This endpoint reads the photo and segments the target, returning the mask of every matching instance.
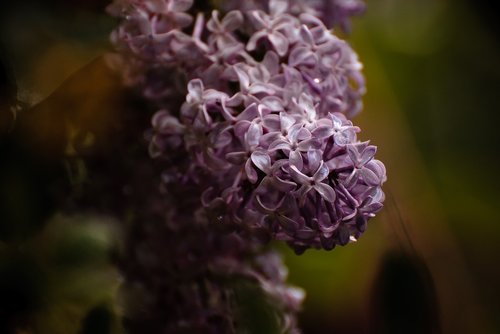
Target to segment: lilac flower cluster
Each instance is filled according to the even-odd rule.
[[[360,13],[365,6],[359,0],[273,0],[225,1],[220,7],[224,14],[216,10],[209,11],[209,2],[188,0],[115,0],[108,10],[113,15],[123,19],[111,37],[119,53],[111,59],[123,74],[127,83],[139,88],[153,107],[159,109],[152,118],[152,129],[146,132],[151,156],[164,165],[160,193],[151,190],[142,200],[140,208],[126,230],[125,253],[121,269],[125,279],[122,295],[126,300],[125,325],[130,332],[181,332],[232,333],[246,330],[238,320],[237,281],[256,286],[273,308],[282,333],[297,333],[295,316],[303,299],[303,291],[285,285],[286,271],[277,254],[267,251],[264,245],[271,238],[286,241],[298,254],[310,247],[328,249],[354,241],[364,232],[368,220],[381,209],[384,196],[381,187],[387,178],[384,165],[375,159],[376,147],[357,139],[360,129],[350,121],[361,109],[361,98],[365,89],[360,63],[351,47],[328,29],[336,26],[347,31],[349,16]]]
[[[124,326],[128,333],[238,333],[244,331],[245,321],[241,314],[241,302],[238,295],[242,287],[251,286],[260,291],[265,302],[272,306],[272,320],[279,328],[280,333],[299,333],[295,315],[301,305],[304,295],[303,290],[285,285],[287,271],[276,253],[262,251],[236,233],[225,233],[213,228],[205,219],[194,219],[188,216],[176,215],[167,219],[150,217],[146,221],[142,215],[140,221],[136,221],[128,236],[126,251],[120,267],[125,280],[121,287],[119,295],[124,307]],[[169,205],[161,205],[165,209]]]
[[[361,110],[361,97],[364,92],[364,81],[357,56],[347,43],[334,35],[315,14],[314,8],[330,3],[337,24],[342,24],[347,15],[359,9],[354,1],[289,1],[285,0],[228,2],[234,10],[222,16],[215,9],[206,23],[202,12],[194,20],[186,11],[193,5],[191,0],[135,1],[115,2],[112,11],[125,19],[112,38],[122,54],[128,55],[130,72],[143,74],[132,78],[148,88],[156,87],[155,101],[161,109],[153,118],[154,135],[151,140],[151,152],[156,156],[168,156],[172,150],[185,150],[190,154],[191,166],[179,176],[186,182],[196,182],[203,191],[201,202],[209,214],[218,222],[256,233],[268,232],[273,238],[285,241],[299,253],[310,247],[330,249],[357,239],[365,229],[367,221],[381,209],[384,195],[380,187],[386,179],[385,165],[374,158],[376,147],[356,139],[360,129],[349,120]],[[183,104],[176,104],[176,97],[182,94],[182,80],[186,80],[187,94]],[[170,73],[163,78],[151,76],[151,72]]]

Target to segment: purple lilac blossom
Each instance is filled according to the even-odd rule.
[[[360,129],[349,120],[361,110],[361,97],[364,92],[364,79],[360,71],[362,66],[348,44],[330,32],[314,10],[295,13],[299,1],[276,0],[248,2],[223,16],[215,10],[208,19],[202,12],[194,19],[184,12],[191,6],[191,1],[144,1],[116,2],[113,13],[123,17],[125,22],[114,32],[113,40],[121,54],[133,59],[128,66],[137,67],[134,73],[181,69],[187,83],[185,102],[177,106],[172,101],[183,89],[167,89],[158,104],[161,110],[153,119],[154,135],[150,150],[159,157],[173,149],[169,144],[182,145],[191,157],[191,166],[182,173],[185,180],[195,180],[202,192],[201,203],[207,211],[218,210],[217,219],[237,228],[256,232],[267,231],[273,238],[285,241],[299,253],[310,247],[328,249],[357,240],[365,229],[367,221],[381,209],[384,196],[380,186],[387,180],[384,164],[374,158],[376,147],[356,139]],[[358,1],[331,1],[340,25]],[[326,6],[327,2],[303,1],[304,6],[321,3]],[[156,85],[165,86],[172,79],[167,75],[164,82]],[[139,79],[140,83],[152,84],[144,77]],[[201,173],[208,174],[208,178],[200,178]]]
[[[268,321],[280,333],[298,334],[296,316],[304,296],[303,290],[286,285],[287,272],[278,254],[263,246],[262,238],[267,237],[244,231],[234,231],[231,227],[219,223],[216,207],[208,212],[199,205],[200,191],[198,185],[201,180],[185,178],[184,171],[192,165],[177,136],[162,136],[149,132],[146,137],[151,141],[155,140],[166,148],[176,148],[168,154],[168,166],[162,174],[163,181],[160,185],[154,176],[161,173],[162,167],[147,158],[147,152],[139,150],[131,155],[130,172],[125,179],[127,205],[113,212],[123,221],[123,242],[116,257],[123,279],[118,298],[122,311],[124,328],[127,333],[201,333],[230,334],[247,332],[248,315],[244,311],[249,305],[244,291],[250,291],[260,307],[266,306]],[[153,125],[163,133],[182,133],[183,127],[177,119],[160,112],[153,117]],[[208,176],[200,172],[200,179]],[[160,161],[166,156],[158,156]]]
[[[146,132],[151,156],[164,165],[159,195],[153,190],[144,201],[151,207],[140,211],[126,229],[125,253],[121,267],[125,280],[121,295],[125,300],[125,326],[129,332],[180,332],[233,333],[239,331],[237,302],[234,297],[238,287],[227,283],[242,280],[257,286],[272,306],[282,333],[298,333],[295,316],[304,297],[302,291],[286,285],[286,270],[277,254],[267,251],[264,245],[272,238],[285,241],[299,254],[310,247],[328,249],[356,240],[365,230],[367,221],[381,209],[385,197],[381,187],[387,178],[383,163],[375,159],[376,147],[358,139],[360,129],[350,121],[362,108],[361,99],[365,89],[360,63],[350,45],[328,30],[334,26],[347,30],[349,17],[363,10],[363,3],[356,0],[274,0],[226,1],[222,8],[207,13],[199,11],[200,2],[191,0],[115,0],[108,10],[123,21],[111,36],[118,53],[109,59],[122,72],[126,83],[139,88],[148,101],[159,110],[152,118],[152,128]]]
[[[243,327],[240,311],[240,303],[237,299],[241,283],[254,286],[261,291],[266,302],[272,306],[273,317],[281,333],[299,333],[295,315],[299,309],[305,294],[301,289],[285,285],[287,271],[277,253],[261,251],[252,243],[233,232],[227,232],[215,229],[203,218],[199,219],[177,213],[175,208],[170,208],[168,217],[151,216],[147,219],[142,215],[129,231],[123,261],[120,265],[124,280],[118,295],[124,306],[123,312],[124,324],[127,333],[239,333]],[[162,210],[168,209],[168,205],[162,204]],[[204,215],[195,214],[199,218]]]

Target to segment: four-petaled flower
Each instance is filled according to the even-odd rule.
[[[262,39],[267,39],[271,44],[278,55],[283,56],[288,52],[290,42],[287,29],[289,29],[292,24],[298,23],[295,18],[285,13],[287,8],[287,5],[286,1],[280,0],[271,0],[269,5],[270,9],[270,14],[265,13],[264,11],[258,10],[252,11],[251,14],[255,27],[259,30],[252,35],[247,44],[247,50],[252,51],[256,49],[258,42]]]
[[[322,160],[319,159],[316,151],[308,151],[309,154],[311,167],[317,166],[317,168],[312,176],[305,175],[294,165],[290,165],[290,173],[292,177],[301,187],[296,191],[299,198],[299,203],[302,207],[305,202],[307,194],[314,189],[325,201],[334,202],[336,197],[334,189],[329,184],[322,182],[328,178],[329,170]]]
[[[381,182],[381,176],[376,174],[373,169],[378,167],[375,163],[371,163],[376,151],[376,147],[371,145],[367,142],[356,144],[351,144],[346,146],[349,157],[353,164],[353,169],[346,181],[347,186],[350,187],[354,185],[358,179],[362,179],[367,184],[373,186],[379,185]]]

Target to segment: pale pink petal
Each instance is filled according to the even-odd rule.
[[[289,42],[286,36],[279,32],[275,31],[267,36],[269,40],[275,49],[278,54],[278,55],[283,56],[287,53],[289,46]]]
[[[309,48],[301,46],[300,46],[292,49],[292,50],[289,57],[288,64],[291,66],[297,66],[301,65],[311,67],[315,65],[316,63],[316,58]]]
[[[302,173],[296,166],[292,165],[291,165],[289,169],[290,174],[294,180],[300,184],[310,184],[312,178]]]
[[[336,196],[335,192],[331,186],[324,183],[316,183],[313,187],[325,200],[326,201],[330,202],[334,202],[336,197]]]
[[[280,116],[279,114],[280,119],[281,131],[286,131],[290,132],[290,128],[296,123],[296,119],[293,117],[284,113],[280,113]]]
[[[170,9],[171,11],[180,12],[184,12],[190,9],[193,3],[193,0],[172,0],[170,3]]]
[[[272,16],[274,17],[279,15],[280,14],[285,13],[288,8],[288,1],[286,0],[270,0],[269,3],[269,10]]]
[[[279,115],[273,114],[271,114],[264,117],[263,122],[264,127],[265,127],[270,130],[275,131],[279,131],[280,129],[280,120]]]
[[[381,181],[377,175],[371,170],[367,168],[362,168],[360,171],[360,173],[365,183],[371,186],[375,186],[380,185],[380,181]]]
[[[303,160],[302,156],[300,152],[296,150],[291,150],[289,156],[290,165],[297,166],[295,167],[299,169],[297,170],[302,170],[303,166]]]
[[[317,172],[320,167],[320,166],[323,162],[322,151],[318,150],[309,150],[308,152],[307,150],[307,155],[309,170]],[[322,167],[328,169],[326,165]],[[318,181],[322,181],[320,180],[315,180]]]
[[[283,110],[284,109],[283,102],[279,97],[275,96],[266,96],[261,100],[264,105],[265,105],[272,111],[278,112]]]
[[[322,139],[325,138],[329,137],[334,134],[334,130],[332,127],[326,126],[321,126],[316,128],[311,132],[311,133],[314,138]]]
[[[204,87],[203,82],[199,79],[192,79],[188,84],[188,91],[189,93],[187,99],[186,99],[188,103],[196,103],[202,100],[202,98]]]
[[[288,151],[291,149],[290,144],[286,141],[282,139],[278,139],[269,145],[269,151],[283,150],[287,150]]]
[[[245,136],[245,140],[247,144],[251,147],[254,147],[258,145],[260,136],[262,135],[262,128],[259,124],[253,123],[252,122]]]
[[[280,70],[280,62],[279,57],[276,53],[272,51],[268,51],[265,56],[261,63],[268,70],[271,75],[277,74]]]
[[[269,174],[271,170],[271,160],[270,156],[266,153],[261,151],[256,151],[251,154],[251,159],[255,166],[265,173]]]
[[[377,149],[376,146],[369,146],[365,149],[364,149],[361,155],[360,161],[360,165],[363,166],[371,160],[375,154]]]
[[[245,170],[248,180],[253,184],[257,182],[258,178],[257,172],[255,171],[253,167],[250,159],[248,159],[245,164]]]
[[[222,27],[224,31],[229,32],[233,31],[240,27],[243,22],[243,16],[241,12],[242,11],[235,10],[230,12],[224,17],[224,18],[222,22]]]

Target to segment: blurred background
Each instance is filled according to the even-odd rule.
[[[368,91],[363,112],[354,120],[363,130],[360,136],[378,146],[378,154],[388,169],[386,206],[357,244],[327,252],[309,251],[299,257],[279,245],[285,255],[291,283],[303,287],[308,293],[299,322],[306,333],[500,333],[500,268],[497,257],[500,253],[500,168],[498,127],[500,123],[500,25],[496,11],[487,0],[369,0],[364,16],[354,19],[349,39],[364,65]],[[117,127],[111,105],[115,96],[112,82],[94,60],[109,50],[108,37],[116,22],[103,13],[107,1],[32,0],[0,5],[0,191],[0,334],[13,323],[36,323],[37,332],[29,327],[16,329],[18,333],[107,333],[116,327],[113,295],[118,283],[118,275],[108,262],[114,233],[108,219],[95,215],[68,218],[60,214],[61,203],[70,196],[68,188],[77,189],[88,175],[82,162],[76,157],[60,165],[60,157],[73,157],[76,143],[97,143],[99,157],[110,157],[113,147],[109,143]],[[19,107],[31,109],[30,116],[16,123],[16,131],[10,131]],[[86,136],[79,128],[93,127],[96,138]]]

